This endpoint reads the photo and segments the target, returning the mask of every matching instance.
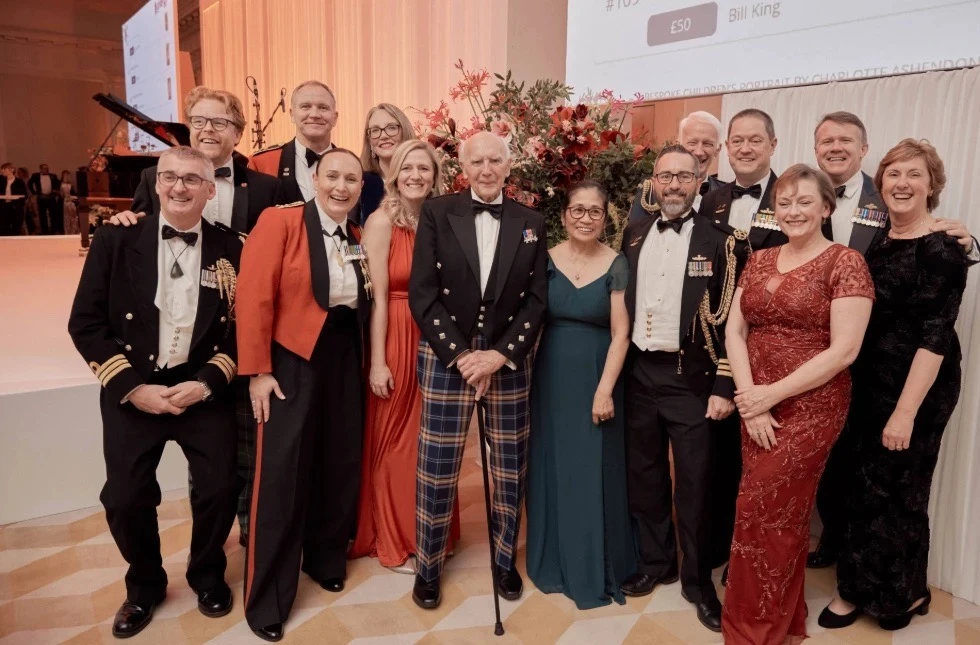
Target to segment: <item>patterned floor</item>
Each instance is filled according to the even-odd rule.
[[[680,583],[657,589],[651,596],[583,613],[563,596],[542,594],[527,583],[523,598],[515,602],[501,601],[506,635],[492,636],[493,616],[479,452],[471,437],[461,484],[463,538],[444,575],[443,602],[438,610],[427,613],[415,607],[411,599],[412,576],[390,572],[369,558],[351,562],[346,590],[339,595],[323,591],[303,575],[284,643],[381,645],[410,644],[598,644],[707,645],[721,642],[720,636],[701,627],[691,606],[680,597]],[[112,617],[124,595],[124,565],[111,539],[99,507],[0,528],[0,645],[26,645],[115,643],[110,633]],[[168,495],[159,510],[162,547],[170,582],[167,600],[157,610],[150,626],[133,640],[134,645],[209,643],[232,645],[262,642],[252,635],[244,622],[241,604],[243,550],[238,546],[236,528],[226,544],[229,559],[228,580],[235,592],[235,609],[225,618],[209,619],[200,614],[183,576],[191,530],[186,496]],[[931,614],[914,620],[910,627],[891,636],[866,618],[847,629],[826,633],[815,624],[815,618],[833,591],[833,569],[808,573],[807,593],[811,616],[809,644],[896,645],[980,645],[980,607],[934,589]]]

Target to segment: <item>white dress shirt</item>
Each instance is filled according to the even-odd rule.
[[[759,208],[761,201],[761,195],[765,194],[771,175],[767,172],[763,179],[757,183],[761,186],[760,198],[756,198],[746,195],[736,200],[733,200],[729,215],[728,224],[733,228],[745,231],[750,231],[752,220]]]
[[[295,159],[294,163],[296,180],[305,201],[309,201],[317,194],[313,184],[312,175],[315,171],[318,164],[316,163],[312,166],[307,166],[306,151],[308,149],[295,138]],[[335,146],[331,143],[327,150],[331,149]],[[316,153],[322,156],[326,150]]]
[[[213,224],[218,222],[231,228],[234,197],[234,175],[231,157],[222,167],[227,167],[232,174],[228,177],[215,178],[215,196],[207,202],[204,210],[203,217]]]
[[[642,351],[679,351],[682,290],[694,223],[691,218],[682,227],[679,233],[668,227],[660,233],[654,223],[642,243],[637,270],[636,308],[632,338],[633,343]]]
[[[358,287],[357,276],[353,263],[360,260],[354,260],[344,261],[348,244],[356,244],[356,240],[349,240],[345,243],[340,236],[333,234],[338,230],[346,236],[346,228],[333,220],[324,212],[317,199],[316,204],[323,233],[328,261],[330,279],[329,294],[329,307],[344,306],[356,309],[358,302]]]
[[[201,236],[202,226],[200,222],[188,232],[198,233],[196,244],[192,246],[186,244],[182,239],[175,237],[168,240],[160,239],[158,246],[158,279],[154,303],[159,311],[159,345],[156,362],[158,367],[176,367],[187,362],[197,313],[201,275]],[[179,278],[172,278],[170,274],[176,258],[183,273]],[[178,230],[161,214],[159,225],[161,233],[164,225],[169,225]]]
[[[864,174],[859,171],[844,184],[845,190],[844,195],[836,200],[836,207],[834,212],[831,216],[833,233],[833,241],[848,246],[853,228],[852,218],[859,207],[864,181]]]
[[[40,178],[40,185],[41,195],[50,195],[52,192],[52,184],[50,176],[48,173],[41,173]]]
[[[485,296],[486,288],[492,268],[500,231],[500,220],[493,217],[488,210],[484,210],[474,216],[479,257],[481,294]],[[491,202],[487,202],[478,197],[475,192],[471,190],[472,201],[491,204],[502,204],[503,196],[502,192]]]

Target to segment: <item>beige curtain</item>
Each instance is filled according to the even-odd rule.
[[[774,118],[778,143],[772,166],[778,172],[796,162],[816,163],[813,151],[813,130],[821,115],[836,110],[849,110],[862,118],[869,132],[869,150],[862,167],[873,176],[882,155],[904,137],[926,138],[935,145],[946,166],[947,182],[936,215],[961,220],[980,238],[980,197],[978,135],[980,128],[980,68],[872,80],[728,95],[723,98],[722,117],[724,124],[740,110],[750,107],[763,109]],[[956,326],[963,349],[961,397],[946,432],[932,488],[930,514],[932,529],[928,582],[976,604],[980,604],[980,396],[980,298],[978,292],[980,268],[972,268]],[[726,158],[720,162],[721,177],[734,177]]]
[[[263,126],[279,99],[280,87],[287,90],[287,106],[290,90],[303,80],[316,79],[327,83],[337,96],[339,116],[333,142],[360,152],[366,111],[379,102],[390,102],[403,108],[414,123],[422,117],[410,108],[433,108],[448,97],[449,88],[460,79],[454,65],[461,58],[468,68],[505,72],[507,33],[507,3],[490,0],[240,0],[202,0],[202,36],[203,82],[212,87],[231,91],[244,100],[249,131],[255,115],[244,80],[248,74],[258,79]],[[266,145],[287,141],[295,131],[287,115],[278,114],[266,133]],[[238,150],[246,154],[252,152],[251,135],[246,133]],[[468,122],[469,107],[458,106],[456,113]]]

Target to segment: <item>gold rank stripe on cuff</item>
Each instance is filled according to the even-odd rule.
[[[718,362],[717,371],[717,376],[733,377],[733,373],[732,373],[729,360],[726,358],[720,358]]]
[[[230,356],[224,353],[218,353],[213,358],[208,361],[208,363],[213,364],[219,368],[224,374],[229,383],[232,381],[237,372],[237,366]]]
[[[132,366],[124,354],[118,354],[113,356],[100,366],[98,366],[94,363],[92,364],[95,375],[104,388],[114,377],[125,369]]]

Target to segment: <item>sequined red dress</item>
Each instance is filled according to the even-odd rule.
[[[726,644],[779,645],[789,636],[805,637],[806,604],[804,598],[804,576],[809,537],[809,524],[816,488],[830,451],[846,420],[851,392],[850,372],[844,369],[825,384],[776,405],[771,412],[783,428],[776,430],[777,445],[768,453],[743,434],[742,443],[743,468],[736,508],[736,520],[723,613],[723,633]],[[862,255],[836,243],[812,260],[784,274],[775,269],[781,246],[754,252],[741,278],[741,311],[750,328],[746,347],[755,384],[769,384],[781,379],[830,346],[830,307],[834,298],[854,296],[874,298],[874,287]]]

